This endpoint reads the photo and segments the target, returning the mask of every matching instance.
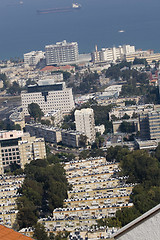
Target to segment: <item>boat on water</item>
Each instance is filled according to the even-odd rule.
[[[120,33],[124,33],[126,31],[122,30],[117,31]]]
[[[57,8],[53,8],[42,10],[37,10],[37,13],[40,14],[57,13],[64,12],[69,12],[75,10],[77,10],[81,8],[81,5],[77,3],[73,3],[71,7]]]

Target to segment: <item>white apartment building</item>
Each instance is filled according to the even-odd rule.
[[[73,98],[72,89],[70,88],[66,88],[65,82],[62,82],[54,83],[51,81],[39,81],[39,84],[35,85],[28,86],[28,87],[27,91],[22,91],[21,94],[22,107],[25,115],[29,115],[28,110],[28,105],[32,103],[37,103],[40,107],[44,114],[48,114],[46,113],[51,112],[54,110],[59,110],[61,111],[63,115],[67,114],[75,107]]]
[[[25,164],[30,163],[30,161],[38,159],[44,159],[46,156],[45,143],[43,138],[30,137],[30,133],[23,133],[23,131],[19,131],[13,130],[11,131],[1,131],[0,134],[0,174],[3,174],[3,170],[8,166],[13,163],[17,163],[18,164],[23,168],[24,168]]]
[[[92,61],[96,63],[97,62],[114,62],[119,59],[119,60],[123,60],[126,54],[136,53],[135,52],[135,46],[125,45],[122,46],[110,48],[102,48],[101,51],[98,51],[97,48],[97,46],[95,52],[92,53]]]
[[[93,109],[89,108],[85,108],[87,109],[76,110],[75,112],[75,116],[76,130],[79,132],[81,132],[86,135],[88,139],[87,140],[92,143],[93,142],[95,141],[95,128],[94,113]]]
[[[53,45],[49,45],[45,46],[46,56],[46,64],[49,65],[58,64],[62,65],[64,64],[73,63],[77,62],[79,58],[78,49],[78,43],[76,42],[67,43],[65,39],[63,42],[57,42],[57,43]]]
[[[36,66],[39,61],[45,57],[45,53],[41,51],[31,51],[31,52],[24,54],[24,63],[25,65]]]

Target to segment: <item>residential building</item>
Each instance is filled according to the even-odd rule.
[[[148,115],[149,125],[150,139],[160,139],[160,111],[151,111],[153,112],[149,112]]]
[[[129,202],[130,195],[134,186],[133,184],[126,184],[125,181],[126,177],[119,178],[115,176],[119,169],[119,163],[107,162],[105,157],[95,157],[97,158],[92,158],[75,161],[67,162],[64,167],[65,168],[68,181],[72,186],[72,190],[68,192],[68,199],[64,199],[64,207],[54,209],[53,213],[53,217],[43,218],[38,221],[43,224],[48,231],[58,232],[64,230],[71,232],[75,231],[75,229],[79,229],[79,231],[88,231],[92,226],[96,224],[98,218],[99,219],[108,216],[115,216],[116,211],[124,207],[130,207],[134,205]]]
[[[133,240],[138,239],[142,240],[159,239],[160,237],[160,230],[159,226],[160,218],[160,204],[158,204],[158,205],[145,213],[141,216],[131,222],[122,228],[116,233],[111,236],[116,240]]]
[[[32,103],[37,103],[45,115],[46,114],[54,110],[59,110],[61,111],[63,115],[70,113],[70,112],[74,107],[74,102],[73,98],[72,89],[66,87],[65,82],[61,82],[55,83],[52,81],[42,80],[37,84],[28,86],[27,91],[22,91],[21,93],[22,107],[25,115],[29,115],[28,110],[28,105]]]
[[[135,48],[134,46],[126,45],[122,45],[124,46],[119,46],[117,49],[116,47],[110,48],[102,48],[101,51],[98,51],[96,45],[95,52],[92,53],[92,61],[96,63],[101,62],[116,62],[116,60],[123,60],[126,54],[130,54],[135,52]]]
[[[146,113],[150,111],[153,111],[154,109],[154,105],[152,104],[138,105],[138,104],[126,106],[125,105],[124,103],[128,101],[135,101],[136,103],[136,100],[132,99],[129,98],[128,100],[127,98],[122,101],[124,102],[123,104],[120,102],[115,102],[115,103],[120,106],[117,106],[113,107],[111,111],[109,113],[109,117],[111,121],[113,116],[117,118],[118,119],[122,119],[126,114],[131,118],[135,115],[137,115],[137,117],[141,114]]]
[[[87,141],[91,143],[95,141],[95,128],[94,113],[93,109],[89,108],[85,108],[87,109],[76,110],[75,113],[75,119],[76,129],[78,132],[82,132],[83,134],[87,136]]]
[[[49,65],[59,64],[62,65],[70,63],[76,63],[78,60],[78,43],[76,42],[67,43],[65,39],[63,42],[57,42],[57,43],[53,45],[49,45],[45,46],[46,56],[46,64]]]
[[[24,54],[24,64],[27,65],[32,66],[36,66],[38,62],[42,59],[44,59],[45,53],[41,51],[34,51]]]
[[[45,141],[47,142],[54,143],[58,143],[62,141],[61,130],[62,129],[51,126],[42,125],[37,123],[38,124],[26,124],[26,131],[27,131],[32,135],[30,136],[44,137]]]
[[[125,59],[127,60],[125,61],[132,62],[133,62],[135,58],[143,59],[147,59],[146,60],[148,64],[152,64],[153,61],[158,61],[156,62],[160,61],[160,53],[154,53],[154,51],[152,50],[147,50],[145,51],[139,50],[135,51],[134,53],[130,53],[126,54]]]
[[[67,130],[63,129],[61,132],[62,136],[62,144],[73,147],[79,147],[79,141],[81,134],[82,133],[71,130]]]
[[[61,129],[56,127],[43,125],[39,124],[26,124],[26,130],[32,135],[30,136],[44,137],[45,141],[48,142],[57,144],[58,143],[62,141],[62,144],[73,147],[79,147],[79,140],[82,133],[75,131],[71,130]]]
[[[43,138],[30,137],[30,133],[23,133],[23,131],[19,131],[13,130],[11,131],[1,131],[0,134],[0,174],[3,174],[4,168],[8,167],[10,164],[15,163],[19,164],[23,169],[25,165],[25,164],[30,163],[30,161],[38,159],[44,159],[46,156],[45,143]]]
[[[158,107],[155,106],[154,108],[155,110],[143,113],[140,114],[140,118],[139,119],[140,123],[140,127],[141,139],[148,140],[160,139],[160,110],[159,112]],[[159,106],[158,104],[157,106]],[[156,109],[157,107],[157,111]]]
[[[19,197],[21,197],[21,194],[18,193],[18,189],[22,186],[25,176],[23,175],[14,175],[10,176],[8,175],[4,175],[0,177],[0,184],[1,188],[0,189],[0,224],[5,226],[11,228],[15,225],[17,213],[18,212],[17,208],[17,204],[16,202]]]
[[[146,140],[150,139],[149,123],[148,114],[148,112],[143,112],[139,115],[140,131],[140,136],[142,140]]]

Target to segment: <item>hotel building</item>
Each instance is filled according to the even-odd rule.
[[[78,60],[78,55],[79,57],[78,50],[78,43],[76,42],[67,43],[65,39],[63,42],[57,42],[57,43],[53,45],[49,45],[45,46],[46,56],[46,64],[49,65],[59,64],[60,65],[71,63],[76,63]]]

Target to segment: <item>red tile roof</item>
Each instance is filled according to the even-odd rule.
[[[60,68],[58,67],[51,66],[47,66],[40,70],[41,71],[47,71],[60,70]]]
[[[17,232],[12,229],[6,227],[2,225],[0,225],[0,240],[33,240],[33,239],[22,234]]]
[[[71,70],[75,69],[75,67],[70,65],[67,65],[63,66],[56,67],[52,66],[47,66],[40,70],[41,71],[52,71],[65,70]]]

